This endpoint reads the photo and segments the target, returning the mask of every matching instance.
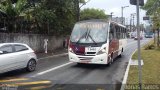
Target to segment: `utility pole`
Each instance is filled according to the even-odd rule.
[[[130,4],[135,5],[136,5],[137,17],[137,35],[138,39],[137,43],[138,49],[138,72],[139,86],[139,90],[142,90],[142,72],[141,59],[141,55],[140,42],[140,26],[139,28],[140,24],[140,17],[139,10],[139,6],[143,6],[144,4],[144,0],[130,0]]]
[[[124,25],[129,25],[128,22],[128,18],[126,18]]]
[[[131,13],[130,20],[130,32],[132,32],[132,15]]]
[[[121,16],[122,23],[123,25],[123,11],[124,7],[121,7],[122,11],[121,9],[122,13],[122,18]]]
[[[134,22],[135,21],[134,18],[135,18],[133,13],[133,28],[135,31],[135,27]]]
[[[79,4],[79,0],[74,0],[75,6],[76,10],[75,8],[76,12],[76,18],[78,22],[80,19],[80,9]]]
[[[134,29],[133,25],[134,27],[134,15],[137,13],[132,13],[130,17],[130,28],[131,32],[133,28]]]
[[[80,9],[90,1],[91,0],[89,0],[85,2],[80,6],[80,0],[74,0],[75,2],[76,7],[77,11],[77,21],[81,20],[80,19]]]

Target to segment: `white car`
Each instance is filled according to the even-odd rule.
[[[30,72],[35,70],[36,68],[37,62],[38,60],[36,54],[34,52],[28,45],[19,43],[0,43],[0,73],[2,73],[18,69],[26,68],[29,72],[30,70]]]

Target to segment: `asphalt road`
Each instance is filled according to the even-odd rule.
[[[23,69],[5,73],[0,75],[0,82],[1,88],[18,88],[18,90],[25,89],[33,89],[56,90],[83,90],[119,90],[121,86],[125,72],[128,62],[131,57],[132,53],[136,50],[137,46],[137,41],[130,39],[128,39],[128,45],[127,45],[121,58],[116,58],[114,62],[111,66],[99,65],[88,65],[90,64],[84,65],[78,65],[74,63],[69,62],[68,57],[69,56],[53,57],[42,59],[38,62],[37,70],[33,72],[27,72]],[[144,39],[140,41],[142,45],[146,44],[150,39]],[[11,86],[6,86],[9,85]]]

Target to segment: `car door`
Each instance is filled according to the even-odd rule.
[[[13,49],[12,45],[4,45],[0,47],[0,51],[2,52],[0,55],[0,73],[8,71],[14,68],[11,68],[15,65],[13,65],[15,57],[13,55]]]
[[[14,55],[16,60],[17,66],[20,68],[26,67],[26,63],[28,62],[28,57],[29,59],[28,55],[29,51],[28,53],[28,48],[26,46],[17,44],[15,44],[13,45],[14,49],[15,55]]]

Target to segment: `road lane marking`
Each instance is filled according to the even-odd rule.
[[[0,83],[8,82],[21,81],[30,80],[27,78],[19,78],[17,79],[12,79],[4,80],[0,80]]]
[[[7,86],[21,86],[32,85],[45,84],[50,84],[52,82],[50,81],[35,81],[33,82],[25,82],[19,83],[7,84]]]
[[[63,64],[59,66],[46,70],[36,74],[37,75],[30,76],[33,77],[34,77],[42,75],[47,73],[58,69],[68,65],[73,63],[74,62],[69,62],[64,64]]]
[[[52,87],[52,85],[48,86],[40,86],[29,88],[27,89],[32,90],[40,90]]]
[[[40,60],[49,58],[61,56],[68,55],[68,53],[64,53],[62,54],[55,55],[44,57],[45,58],[40,58],[37,60]]]

